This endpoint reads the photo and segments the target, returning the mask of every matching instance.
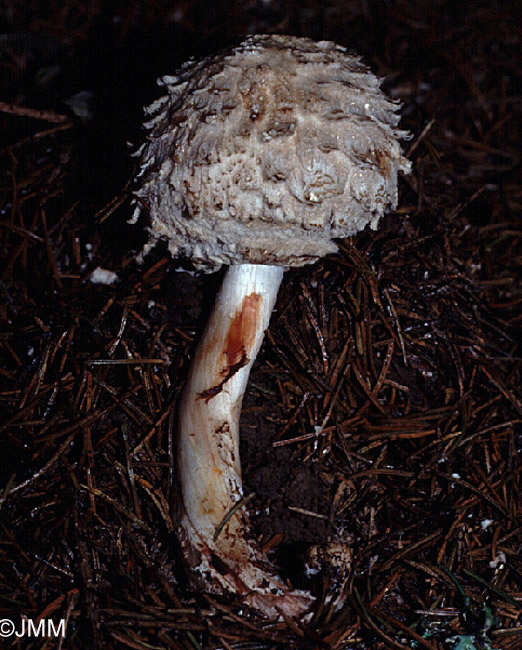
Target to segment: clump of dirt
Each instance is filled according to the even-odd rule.
[[[293,455],[293,451],[286,447],[273,448],[273,443],[287,419],[276,402],[277,396],[262,396],[254,385],[251,390],[247,389],[241,420],[241,454],[245,492],[255,491],[252,510],[255,514],[254,523],[255,529],[265,543],[275,536],[280,537],[282,545],[300,544],[305,545],[326,542],[334,531],[329,519],[331,498],[329,486],[323,479],[320,465],[316,462],[303,463]],[[263,376],[254,372],[253,383],[257,383]]]

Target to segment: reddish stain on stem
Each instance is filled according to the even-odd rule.
[[[198,393],[198,398],[203,399],[207,402],[221,392],[225,383],[250,361],[250,351],[255,341],[260,308],[262,304],[262,295],[254,292],[244,297],[241,309],[237,310],[231,322],[225,344],[225,352],[227,359],[227,364],[220,373],[223,378],[220,382],[205,391]]]
[[[245,356],[250,357],[250,350],[255,340],[260,309],[262,304],[262,298],[261,294],[253,292],[243,298],[242,307],[236,313],[232,319],[226,341],[225,348],[229,368],[241,363]]]

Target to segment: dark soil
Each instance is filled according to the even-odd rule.
[[[250,396],[245,401],[245,407],[242,417],[242,449],[243,469],[245,485],[257,494],[257,500],[253,504],[257,506],[256,523],[259,531],[267,538],[281,534],[282,544],[298,542],[310,544],[324,542],[332,531],[327,518],[326,523],[320,517],[329,517],[331,496],[328,486],[321,478],[320,466],[316,463],[304,464],[296,461],[293,451],[287,448],[273,448],[272,444],[286,421],[281,409],[267,403],[270,398],[277,400],[277,392],[269,384],[263,394]],[[304,516],[291,511],[289,507],[307,509],[318,514],[318,518]],[[253,382],[263,381],[266,377],[254,375]]]

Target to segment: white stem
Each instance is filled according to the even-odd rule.
[[[178,441],[178,472],[181,488],[179,510],[180,518],[180,540],[193,577],[201,586],[214,592],[231,592],[243,597],[244,601],[272,618],[278,617],[281,611],[290,616],[298,616],[311,606],[312,598],[307,592],[292,590],[280,578],[261,550],[251,533],[248,516],[244,506],[238,509],[217,534],[219,526],[243,498],[239,449],[239,421],[241,406],[251,367],[259,350],[270,319],[284,271],[283,266],[237,265],[229,268],[217,297],[213,311],[192,363],[180,406]]]

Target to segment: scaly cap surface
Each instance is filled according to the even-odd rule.
[[[212,271],[224,264],[250,263],[301,266],[337,250],[332,238],[348,237],[368,225],[375,228],[387,205],[397,206],[397,171],[410,172],[410,163],[402,155],[398,139],[408,134],[397,129],[399,107],[382,93],[379,81],[361,62],[336,43],[279,35],[250,35],[238,46],[202,60],[189,60],[175,76],[163,77],[159,82],[169,93],[149,106],[148,137],[137,154],[141,161],[136,197],[151,210],[150,240],[145,252],[160,239],[165,239],[173,256],[186,255],[201,270]]]

